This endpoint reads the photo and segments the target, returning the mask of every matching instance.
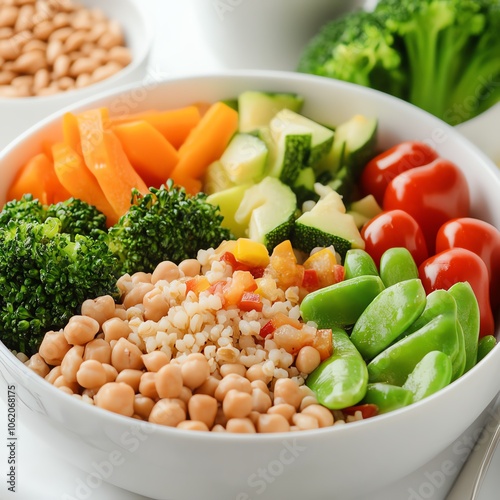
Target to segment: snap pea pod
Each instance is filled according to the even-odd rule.
[[[379,276],[379,273],[376,265],[373,259],[369,253],[362,249],[351,249],[346,252],[344,259],[344,267],[345,279],[350,279],[355,277],[368,275]]]
[[[451,314],[441,314],[434,318],[417,331],[403,338],[390,346],[373,359],[368,365],[369,383],[382,382],[394,385],[402,386],[419,361],[428,353],[432,351],[440,351],[448,355],[452,361],[456,357],[460,347],[457,334],[457,320]]]
[[[452,379],[452,363],[450,357],[446,354],[440,351],[430,351],[417,364],[414,369],[409,375],[402,387],[410,391],[413,395],[413,402],[417,402],[433,394],[448,385]]]
[[[409,335],[418,330],[437,316],[444,314],[451,315],[456,324],[456,332],[458,344],[458,349],[455,357],[452,358],[453,370],[453,374],[452,379],[455,380],[464,373],[466,364],[466,353],[465,338],[462,326],[458,318],[458,309],[456,301],[452,294],[448,291],[441,289],[432,291],[427,297],[426,305],[422,313],[407,329],[403,334],[402,337]]]
[[[483,336],[479,341],[478,345],[477,362],[481,361],[492,349],[496,346],[497,342],[496,338],[492,335]]]
[[[467,282],[458,282],[447,290],[455,300],[457,308],[457,317],[463,331],[464,341],[465,359],[464,374],[477,363],[477,356],[480,325],[480,314],[478,302],[471,285]]]
[[[357,404],[365,396],[368,380],[368,374],[366,364],[344,330],[333,327],[332,332],[333,352],[332,356],[324,361],[308,376],[306,384],[315,394],[319,403],[332,410],[345,408]]]
[[[354,325],[351,335],[351,340],[365,360],[370,360],[380,353],[396,340],[415,320],[423,312],[426,302],[426,295],[420,279],[413,279],[399,282],[384,290],[373,299],[360,316]]]
[[[379,267],[379,274],[385,286],[389,287],[399,282],[411,279],[417,279],[419,276],[417,266],[410,251],[404,247],[394,247],[385,251],[381,257]]]
[[[377,406],[379,414],[386,413],[407,406],[413,402],[413,395],[410,390],[398,386],[382,383],[369,383],[367,386],[367,391],[362,403],[374,404]]]
[[[306,322],[311,321],[315,322],[320,329],[349,326],[354,324],[368,305],[384,288],[383,284],[379,276],[366,275],[339,282],[306,295],[301,304],[300,309],[302,317]]]

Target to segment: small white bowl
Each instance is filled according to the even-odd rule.
[[[98,7],[111,19],[118,21],[124,32],[126,45],[130,48],[132,55],[132,62],[116,74],[98,83],[79,89],[62,92],[51,96],[18,98],[0,98],[0,149],[5,146],[32,125],[54,112],[88,97],[96,95],[106,90],[122,85],[139,81],[145,78],[147,65],[153,42],[154,35],[152,25],[143,10],[138,7],[139,3],[133,0],[107,0],[103,2],[99,0],[82,0],[82,5],[91,8]]]
[[[311,431],[278,434],[240,435],[186,431],[164,427],[124,417],[81,402],[65,394],[27,368],[0,343],[0,379],[16,386],[18,409],[24,425],[36,430],[37,434],[48,443],[53,451],[89,474],[85,482],[75,484],[75,490],[68,492],[68,497],[80,498],[104,481],[150,498],[168,500],[219,499],[300,500],[306,498],[345,500],[368,498],[376,491],[402,479],[437,457],[478,420],[500,389],[500,347],[496,347],[470,371],[438,393],[408,407],[363,421]],[[157,83],[148,89],[135,85],[108,92],[74,107],[74,112],[105,105],[116,111],[134,95],[140,95],[135,111],[174,108],[197,102],[231,98],[246,90],[297,92],[305,97],[304,114],[318,121],[335,125],[359,113],[379,118],[379,147],[384,148],[404,140],[424,140],[462,169],[469,182],[473,215],[500,227],[500,174],[494,164],[454,128],[410,104],[374,90],[329,79],[295,73],[263,71],[246,71],[171,79]],[[4,202],[6,189],[19,167],[34,154],[39,152],[45,139],[57,140],[61,133],[59,112],[30,129],[0,154],[0,205]],[[4,400],[8,394],[5,389],[0,395]]]

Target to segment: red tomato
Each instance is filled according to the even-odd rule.
[[[414,168],[426,165],[434,160],[438,157],[437,153],[431,147],[424,143],[413,141],[407,141],[392,147],[369,161],[362,173],[360,181],[361,189],[364,195],[372,194],[380,205],[383,203],[384,194],[387,186],[391,180],[401,173]]]
[[[478,302],[480,313],[480,337],[494,334],[494,321],[489,298],[489,281],[488,270],[485,263],[478,255],[471,251],[463,248],[452,248],[441,252],[431,257],[422,263],[419,268],[419,276],[427,294],[437,289],[448,289],[457,282],[469,282],[474,292]]]
[[[378,267],[382,254],[388,249],[394,247],[404,247],[409,250],[418,266],[428,257],[428,252],[424,236],[421,229],[416,221],[409,214],[402,210],[397,209],[381,213],[369,221],[361,230],[361,234],[365,242],[365,249],[371,256]]]
[[[434,253],[436,235],[442,224],[453,218],[469,216],[470,202],[469,188],[465,176],[455,164],[447,160],[439,158],[427,165],[412,169],[397,176],[389,184],[385,192],[383,204],[384,210],[400,209],[409,213],[416,221],[422,229],[427,244],[427,248],[430,253]]]
[[[436,239],[436,252],[440,252],[450,248],[459,247],[468,249],[480,256],[488,268],[490,281],[490,299],[494,308],[500,304],[500,231],[492,225],[484,221],[473,218],[458,218],[446,222],[439,230]]]

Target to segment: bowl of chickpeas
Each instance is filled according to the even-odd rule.
[[[307,498],[364,499],[397,482],[429,463],[474,425],[483,421],[500,388],[500,350],[495,346],[478,364],[439,392],[406,407],[369,417],[360,412],[345,413],[323,407],[307,384],[307,376],[318,367],[321,352],[311,344],[295,352],[287,349],[286,339],[259,335],[272,310],[296,322],[300,296],[293,290],[269,295],[263,311],[243,312],[233,307],[223,308],[214,293],[187,300],[187,284],[206,279],[214,283],[234,277],[230,262],[220,258],[226,248],[199,249],[197,257],[176,263],[164,260],[151,272],[136,271],[118,278],[119,301],[109,296],[90,297],[60,331],[47,332],[37,353],[29,358],[12,352],[0,342],[0,378],[15,388],[19,415],[55,452],[88,474],[88,489],[101,480],[150,498],[166,500],[275,499],[297,500]],[[341,123],[357,113],[378,118],[377,144],[381,151],[405,140],[426,141],[441,155],[456,163],[467,178],[473,215],[500,229],[500,179],[495,164],[451,127],[420,109],[378,91],[315,76],[262,70],[251,70],[166,79],[147,89],[137,83],[105,93],[67,109],[75,113],[107,107],[112,115],[128,95],[142,94],[134,113],[179,109],[197,103],[228,102],[247,90],[303,96],[302,114],[321,123]],[[61,113],[55,113],[0,153],[0,174],[9,184],[20,167],[44,148],[44,142],[61,140]],[[318,335],[316,327],[309,323],[302,328],[305,335]],[[7,184],[0,185],[0,206],[6,201]],[[445,492],[436,488],[436,498],[444,498]]]
[[[0,146],[4,146],[42,118],[66,106],[110,88],[145,79],[149,55],[154,35],[150,20],[136,2],[113,0],[102,2],[91,0],[80,2],[73,0],[1,0],[0,5],[0,110],[4,118],[0,125]]]

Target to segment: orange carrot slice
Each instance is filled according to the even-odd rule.
[[[132,166],[126,155],[120,142],[107,123],[108,113],[107,108],[99,108],[87,111],[77,116],[79,127],[84,161],[97,180],[108,201],[118,216],[123,215],[129,209],[131,202],[131,192],[134,187],[144,194],[149,191],[145,183]]]
[[[167,181],[178,160],[178,155],[177,151],[154,126],[143,120],[139,121],[134,121],[117,125],[112,128],[113,132],[117,135],[128,158],[134,168],[148,186],[158,187]]]
[[[118,216],[108,201],[101,188],[96,178],[87,167],[82,157],[75,152],[71,146],[64,142],[53,144],[52,149],[54,160],[54,170],[60,182],[73,197],[80,199],[94,206],[106,215],[108,227],[114,224],[118,221]]]
[[[178,149],[182,144],[193,128],[199,123],[201,116],[199,108],[193,105],[176,109],[163,111],[151,110],[146,112],[126,115],[119,117],[115,117],[111,119],[113,125],[118,125],[139,120],[148,122],[162,134],[174,148]]]
[[[182,185],[188,179],[201,179],[207,167],[214,161],[219,159],[231,138],[238,128],[238,112],[222,102],[218,102],[211,105],[198,124],[192,131],[179,149],[179,160],[171,175],[175,183]]]
[[[65,200],[71,197],[70,193],[65,189],[59,181],[55,173],[53,163],[45,153],[39,153],[31,158],[20,170],[9,188],[7,195],[7,201],[16,199],[20,200],[24,194],[31,194],[43,204],[50,204]]]
[[[82,156],[81,142],[77,116],[72,113],[68,112],[63,115],[62,121],[63,133],[64,142],[70,146],[78,155]]]

